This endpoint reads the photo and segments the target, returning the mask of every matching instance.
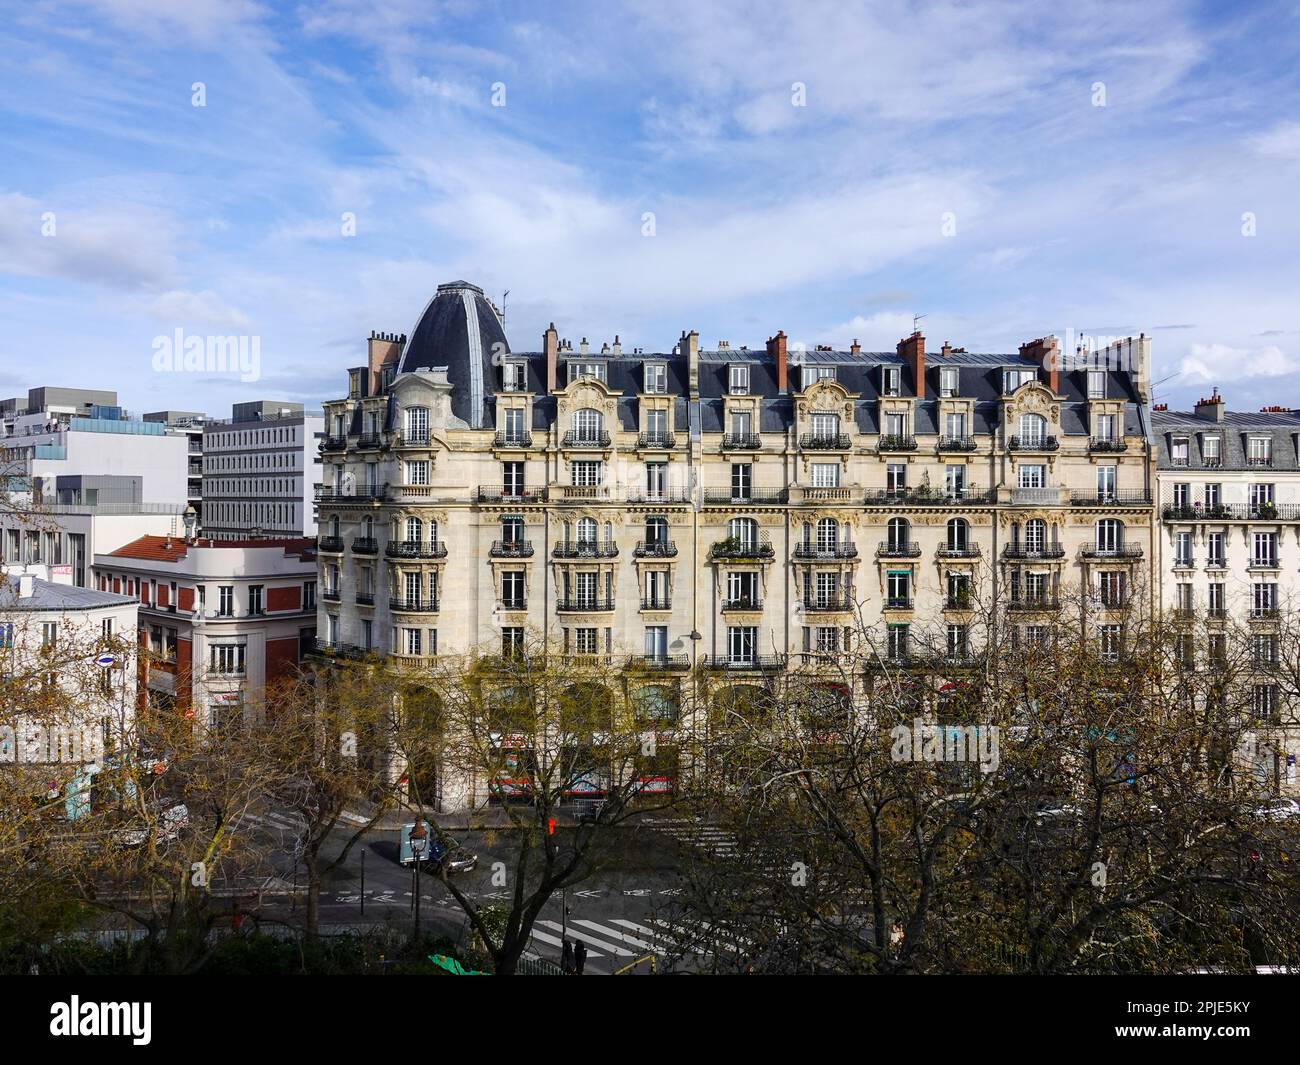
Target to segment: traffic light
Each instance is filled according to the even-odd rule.
[[[556,823],[554,817],[548,817],[547,822],[547,827],[548,835],[554,835]]]

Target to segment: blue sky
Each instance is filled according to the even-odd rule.
[[[338,395],[371,330],[408,331],[437,282],[464,278],[507,300],[507,332],[515,349],[534,351],[549,320],[566,336],[664,350],[685,330],[754,347],[781,328],[795,343],[892,348],[919,313],[930,344],[1005,351],[1041,334],[1152,335],[1158,398],[1183,407],[1218,384],[1233,409],[1300,403],[1300,8],[1293,4],[991,4],[672,2],[565,4],[334,0],[302,5],[210,0],[35,0],[10,7],[1,29],[0,112],[6,136],[0,183],[0,302],[6,326],[0,396],[47,383],[110,387],[136,412],[171,407],[227,413],[230,402],[259,397],[319,401]],[[187,332],[260,337],[262,381],[154,372],[153,339]],[[192,106],[193,83],[204,83],[207,106]],[[355,236],[343,236],[343,215],[356,217]]]

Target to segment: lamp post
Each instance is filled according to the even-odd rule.
[[[428,831],[422,820],[417,820],[410,834],[410,840],[413,858],[412,862],[415,916],[414,940],[418,945],[420,920],[420,885],[418,879],[420,862],[424,860],[424,856],[428,845]]]

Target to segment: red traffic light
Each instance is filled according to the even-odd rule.
[[[547,824],[548,835],[554,835],[556,822],[554,818],[548,817]]]

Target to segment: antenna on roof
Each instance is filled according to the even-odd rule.
[[[919,321],[927,316],[923,314],[914,314],[913,319],[913,334],[919,333]]]
[[[509,294],[509,290],[504,290],[501,305],[501,312],[500,316],[502,325],[504,325],[505,320],[506,300]]]

